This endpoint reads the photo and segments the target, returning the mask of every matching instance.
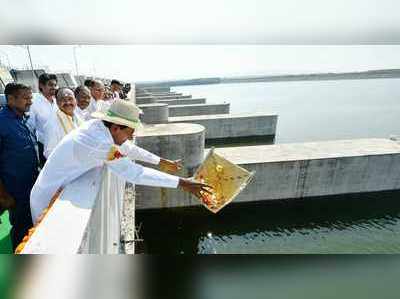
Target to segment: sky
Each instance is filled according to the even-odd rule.
[[[166,1],[144,0],[84,1],[76,0],[62,1],[40,0],[0,0],[0,18],[1,22],[0,39],[0,60],[15,67],[29,66],[25,49],[11,45],[30,45],[34,67],[48,66],[52,71],[65,71],[82,74],[117,78],[128,81],[161,80],[221,76],[231,76],[364,70],[387,68],[400,68],[399,56],[400,36],[400,1],[396,0],[199,0],[172,0]],[[74,62],[74,50],[78,66],[77,71]]]
[[[1,5],[0,16],[2,29],[0,35],[0,39],[19,44],[89,43],[126,44],[258,44],[383,44],[400,42],[400,4],[398,0],[195,0],[170,0],[166,1],[146,0],[103,0],[89,1],[73,0],[63,1],[41,0],[0,0]]]
[[[108,45],[82,45],[78,46],[70,45],[30,45],[32,60],[35,68],[47,68],[54,72],[69,72],[76,74],[76,69],[74,61],[74,50],[79,74],[119,79],[132,82],[139,81],[200,78],[198,77],[261,75],[324,72],[334,72],[363,71],[373,69],[400,68],[400,45],[259,45]],[[0,61],[6,65],[10,63],[13,68],[29,67],[27,51],[22,46],[0,45]]]

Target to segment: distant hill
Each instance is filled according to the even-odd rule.
[[[318,73],[306,74],[284,75],[247,76],[233,77],[223,77],[201,78],[182,80],[156,81],[148,82],[136,82],[136,87],[141,88],[152,86],[168,87],[190,85],[212,84],[229,83],[238,83],[261,82],[293,81],[341,80],[362,79],[392,78],[400,78],[400,69],[383,69],[381,70],[373,70],[358,72],[334,73]]]

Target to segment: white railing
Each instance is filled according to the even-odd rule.
[[[101,170],[95,169],[85,174],[67,186],[60,197],[54,204],[43,220],[37,227],[35,231],[23,249],[22,254],[116,254],[121,253],[121,222],[122,208],[125,186],[125,182],[109,171],[106,166]]]

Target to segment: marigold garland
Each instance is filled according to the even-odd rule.
[[[58,190],[52,198],[47,208],[46,207],[38,218],[37,221],[34,226],[30,229],[28,231],[27,235],[25,235],[21,242],[17,247],[15,250],[15,254],[21,254],[27,243],[37,228],[43,220],[49,211],[56,201],[60,196],[62,190]]]
[[[113,146],[112,146],[110,151],[107,157],[107,160],[110,161],[124,157],[124,155],[122,155],[118,148],[119,147]]]

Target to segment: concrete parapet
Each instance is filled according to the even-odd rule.
[[[175,99],[161,100],[157,100],[158,103],[164,103],[170,105],[187,105],[200,104],[204,104],[206,103],[206,99],[204,98],[197,98],[193,99],[193,98],[191,99]]]
[[[215,152],[250,171],[256,171],[255,178],[241,194],[233,202],[244,202],[309,197],[392,190],[400,190],[400,145],[393,141],[386,139],[358,139],[354,140],[344,140],[317,142],[222,148],[217,148]],[[166,198],[170,208],[182,205],[173,205],[173,201]],[[193,202],[185,201],[185,206],[190,206]],[[199,205],[195,201],[193,205]],[[152,208],[158,208],[154,204]]]
[[[250,170],[256,170],[257,172],[254,182],[238,197],[236,201],[270,200],[274,199],[295,198],[379,191],[400,189],[400,174],[398,170],[400,166],[400,146],[394,142],[387,139],[357,139],[353,140],[342,140],[322,142],[317,142],[236,148],[217,149],[217,152]]]
[[[159,103],[156,103],[152,104],[138,105],[138,107],[144,112],[141,116],[141,121],[146,124],[168,123],[168,119],[169,113],[167,104]]]
[[[136,139],[137,145],[158,155],[164,158],[175,160],[176,159],[183,159],[184,169],[178,175],[187,177],[192,176],[194,172],[204,159],[204,127],[196,124],[177,124],[165,124],[149,125],[145,126],[139,130]],[[188,194],[176,189],[158,188],[142,186],[136,185],[136,207],[145,208],[154,208],[174,206],[184,206],[186,201],[194,203],[195,199],[191,199]]]
[[[228,114],[230,109],[230,104],[228,103],[225,103],[221,104],[205,104],[183,105],[175,105],[169,106],[169,117],[186,116],[200,115],[223,114]]]
[[[225,114],[221,115],[204,115],[194,116],[172,117],[168,118],[170,123],[196,123],[206,127],[205,140],[216,139],[225,140],[227,144],[237,138],[247,138],[251,139],[257,137],[264,137],[269,138],[272,136],[276,135],[276,129],[278,116],[274,114],[244,114],[236,115]]]

